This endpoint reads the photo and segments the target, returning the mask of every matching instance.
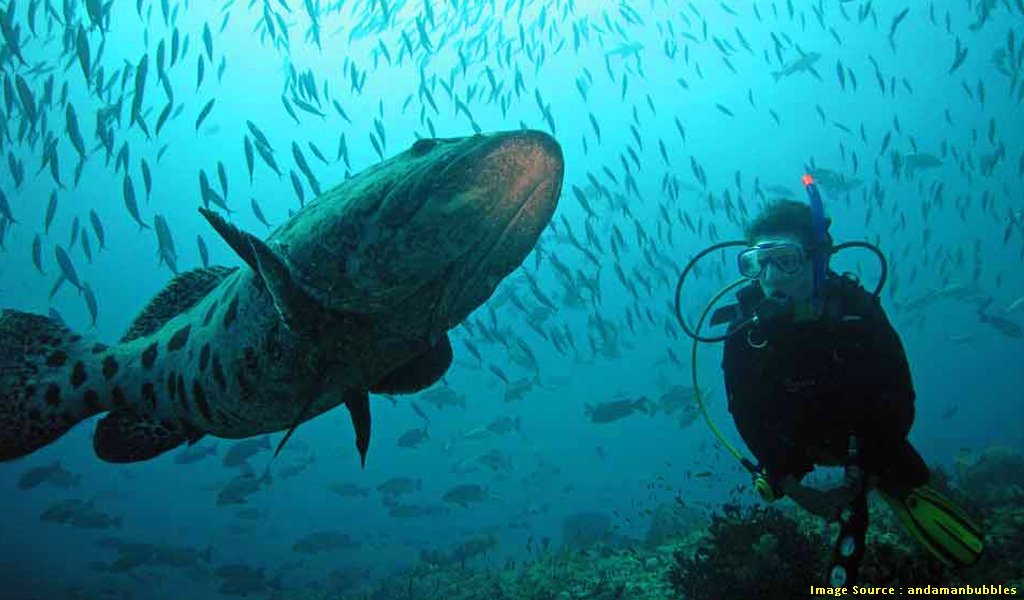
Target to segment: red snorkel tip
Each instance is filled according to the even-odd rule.
[[[802,177],[802,181],[803,185],[807,186],[813,184],[814,184],[814,180],[812,176],[809,174],[804,174]]]

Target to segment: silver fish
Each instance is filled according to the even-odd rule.
[[[76,287],[81,292],[83,288],[70,258],[64,249],[58,244],[55,248],[55,257],[64,279]]]

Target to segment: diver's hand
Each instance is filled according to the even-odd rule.
[[[827,521],[831,522],[838,521],[839,517],[843,510],[850,506],[856,498],[858,490],[854,485],[846,484],[835,488],[821,491],[823,505],[825,514],[823,516]]]
[[[838,513],[835,509],[835,503],[828,496],[826,491],[804,486],[802,486],[800,492],[796,494],[789,494],[795,502],[807,511],[828,521],[832,521]]]
[[[782,489],[786,495],[793,499],[796,503],[809,512],[831,522],[838,520],[839,514],[856,499],[857,490],[855,486],[845,485],[832,489],[822,490],[802,485],[793,478],[789,477],[780,482]]]

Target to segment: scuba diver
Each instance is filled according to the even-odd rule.
[[[787,496],[808,512],[841,524],[827,580],[835,588],[854,584],[868,524],[867,491],[874,488],[889,502],[911,534],[948,567],[974,563],[983,548],[983,532],[962,510],[928,485],[930,469],[907,439],[914,417],[915,394],[904,348],[877,298],[888,270],[881,252],[870,244],[854,241],[834,247],[813,178],[805,176],[804,180],[812,205],[786,200],[772,202],[747,227],[744,241],[719,243],[698,254],[684,270],[677,287],[676,308],[680,323],[695,343],[724,341],[723,369],[729,409],[737,429],[758,462],[748,460],[726,442],[700,406],[714,433],[754,476],[756,489],[767,502]],[[726,246],[746,246],[737,257],[741,279],[720,292],[706,308],[694,331],[681,317],[680,292],[687,273],[701,257]],[[829,256],[846,247],[864,247],[875,253],[882,263],[882,279],[872,294],[849,274],[840,275],[828,268]],[[846,467],[843,485],[822,491],[800,482],[817,465]],[[730,290],[745,284],[736,294],[737,303],[715,311],[710,325],[729,325],[726,335],[715,337],[698,336],[700,325],[714,303]]]

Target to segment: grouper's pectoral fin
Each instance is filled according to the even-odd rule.
[[[370,439],[371,421],[368,392],[364,391],[349,390],[345,394],[344,402],[350,413],[355,433],[356,446],[360,455],[361,465],[364,469]]]
[[[148,460],[175,448],[187,442],[193,443],[200,438],[202,434],[183,425],[166,420],[160,421],[131,413],[114,411],[109,413],[100,420],[94,433],[93,444],[96,455],[102,460],[113,463],[128,463]]]
[[[274,458],[276,459],[285,446],[287,442],[294,433],[299,425],[305,421],[308,417],[309,412],[316,399],[315,395],[305,403],[297,414],[295,419],[278,445],[274,454]]]
[[[418,392],[429,387],[442,378],[449,368],[453,359],[453,351],[448,337],[446,333],[436,343],[421,354],[395,369],[371,387],[369,391],[379,394],[410,394]]]
[[[200,212],[228,244],[251,269],[256,272],[271,295],[276,309],[285,325],[291,330],[298,333],[315,331],[322,322],[320,318],[325,308],[294,279],[285,259],[259,238],[230,224],[220,215],[204,208],[199,208]]]
[[[347,390],[344,394],[343,401],[350,413],[355,433],[356,445],[361,461],[361,466],[365,469],[365,462],[369,444],[371,420],[369,405],[369,397],[368,392],[364,391]],[[313,404],[315,399],[306,402],[300,409],[295,419],[284,437],[278,445],[274,455],[276,458],[299,425],[306,420]]]

